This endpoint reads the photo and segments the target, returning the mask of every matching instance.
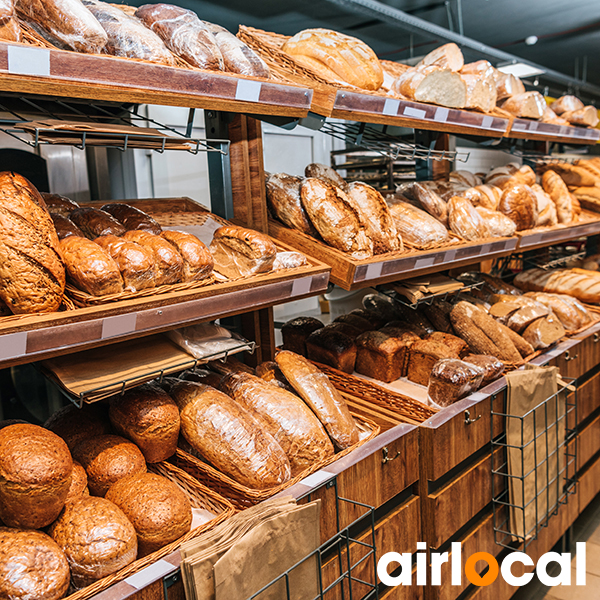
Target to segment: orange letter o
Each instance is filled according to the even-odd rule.
[[[497,579],[499,572],[499,568],[497,560],[490,554],[486,552],[479,552],[470,556],[467,560],[465,566],[465,574],[470,583],[477,586],[487,586],[493,583]],[[484,560],[489,566],[489,570],[483,577],[479,575],[475,569],[475,565],[479,560]]]

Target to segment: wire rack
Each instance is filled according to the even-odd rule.
[[[191,138],[195,109],[189,109],[185,133],[140,113],[138,105],[66,102],[62,100],[35,99],[27,97],[0,97],[0,131],[34,148],[42,145],[53,144],[70,145],[83,150],[89,146],[115,148],[124,152],[128,149],[143,148],[162,153],[166,150],[186,151],[195,154],[202,152],[216,152],[226,156],[229,152],[229,140]],[[72,139],[66,138],[64,129],[40,126],[29,127],[27,124],[41,117],[45,119],[85,124],[126,126],[131,131],[118,132],[70,131]],[[157,129],[157,135],[151,136],[143,131],[149,128]],[[48,141],[48,136],[61,134],[60,141]]]
[[[577,433],[577,393],[572,380],[565,381],[574,392],[565,387],[522,415],[508,414],[504,395],[492,395],[491,428],[491,463],[493,514],[493,526],[496,544],[512,549],[521,544],[526,547],[538,537],[539,533],[568,501],[570,495],[576,493]],[[497,417],[504,421],[503,433],[494,439],[494,427]]]
[[[463,295],[475,290],[480,289],[484,284],[484,280],[466,284],[460,289],[434,294],[427,295],[412,303],[408,302],[407,299],[395,290],[385,285],[376,286],[377,291],[404,306],[414,310],[423,305],[431,305],[435,301],[446,301],[453,302],[458,299]]]
[[[375,152],[395,160],[399,158],[440,161],[444,160],[466,162],[469,157],[469,153],[446,150],[436,150],[401,140],[398,136],[387,134],[387,126],[383,126],[379,129],[366,123],[344,122],[332,122],[326,121],[319,130],[333,138],[341,140],[354,146]]]

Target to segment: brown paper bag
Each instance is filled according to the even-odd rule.
[[[566,462],[564,441],[566,420],[565,394],[558,394],[558,369],[554,367],[539,367],[526,364],[524,369],[507,373],[507,409],[506,430],[509,485],[510,517],[510,531],[515,539],[528,539],[536,534],[537,528],[556,507],[564,484],[564,470]]]
[[[246,600],[316,550],[319,545],[320,535],[319,526],[320,500],[308,504],[269,519],[252,530],[231,547],[214,566],[215,586],[215,600]],[[318,563],[315,554],[299,565],[289,573],[289,600],[311,600],[318,595]],[[263,591],[255,600],[283,600],[287,598],[285,576]]]

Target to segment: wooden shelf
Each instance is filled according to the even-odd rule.
[[[596,144],[600,139],[600,130],[580,127],[565,126],[555,125],[527,119],[517,119],[513,120],[512,127],[505,137],[555,142],[562,142],[574,144]]]
[[[600,214],[597,218],[599,219],[565,227],[559,227],[542,231],[522,232],[518,232],[519,241],[517,249],[520,251],[531,250],[556,244],[579,238],[580,237],[600,234]]]
[[[256,114],[304,117],[309,113],[313,91],[306,87],[223,73],[173,67],[101,55],[89,55],[56,49],[48,49],[0,41],[0,81],[3,92],[108,101],[177,106]]]

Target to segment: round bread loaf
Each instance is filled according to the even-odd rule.
[[[111,431],[107,408],[105,404],[95,403],[97,404],[85,405],[80,409],[76,406],[72,404],[65,407],[56,412],[44,423],[44,427],[50,430],[63,439],[71,451],[77,444],[83,440],[91,437],[108,433]]]
[[[153,463],[165,460],[174,454],[176,450],[180,426],[180,418],[177,406],[170,396],[157,385],[145,384],[111,399],[109,413],[111,422],[116,431],[125,437],[130,439],[139,447],[148,463]]]
[[[2,527],[0,531],[0,598],[14,600],[58,600],[64,596],[68,589],[70,580],[69,566],[63,551],[48,535],[38,531],[6,528]]]
[[[70,486],[73,467],[72,458],[64,441],[53,433],[39,426],[27,424],[14,424],[0,430],[0,509],[0,518],[6,525],[28,529],[36,529],[48,525],[57,518],[64,505]]]
[[[125,567],[136,559],[137,551],[137,541],[134,527],[120,509],[113,503],[103,498],[84,496],[66,506],[59,518],[50,527],[49,534],[64,552],[69,564],[74,585],[79,588],[84,587]]]
[[[105,497],[116,504],[125,514],[136,530],[138,542],[138,557],[145,556],[180,538],[190,530],[192,519],[191,505],[187,497],[177,485],[166,478],[152,473],[130,475],[113,484]]]
[[[120,479],[128,475],[146,472],[146,465],[143,455],[137,446],[125,438],[114,435],[103,435],[90,438],[79,443],[73,450],[73,457],[80,462],[86,471],[90,494],[97,496],[104,496],[111,485]]]
[[[507,216],[517,224],[517,232],[535,227],[537,216],[537,199],[534,192],[528,185],[518,184],[505,186],[498,208],[498,210]]]
[[[71,483],[65,503],[74,501],[80,497],[89,495],[89,491],[87,485],[87,475],[85,470],[81,464],[76,461],[73,461],[73,469]]]

